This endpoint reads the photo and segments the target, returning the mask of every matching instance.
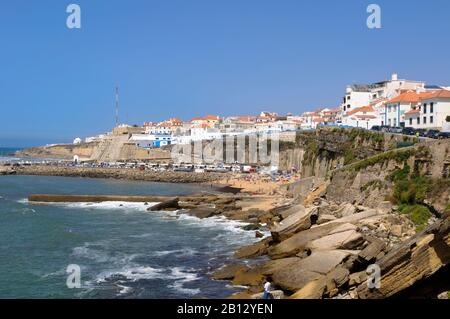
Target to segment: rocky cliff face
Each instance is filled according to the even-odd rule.
[[[301,132],[297,133],[295,142],[281,142],[280,161],[280,167],[283,169],[289,169],[293,166],[300,168],[304,177],[314,176],[317,177],[326,177],[330,171],[348,164],[367,158],[396,147],[397,143],[416,142],[414,138],[382,133],[372,132],[366,130],[354,129],[324,128],[319,130],[310,132]]]

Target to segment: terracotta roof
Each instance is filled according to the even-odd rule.
[[[208,120],[218,120],[220,119],[219,116],[208,115],[204,117],[203,118],[203,119]]]
[[[420,100],[420,94],[417,93],[413,91],[409,91],[404,93],[403,93],[392,99],[387,102],[387,104],[406,103],[418,103]]]
[[[421,96],[421,100],[425,100],[437,98],[450,98],[450,91],[448,90],[446,90],[442,89],[444,90],[439,90],[431,92],[425,93]]]
[[[314,121],[313,122],[319,123],[324,121],[324,119],[322,118],[316,118],[312,120]]]
[[[358,107],[352,110],[347,113],[348,116],[355,114],[359,112],[373,112],[375,111],[372,106],[365,106],[361,107]]]
[[[320,115],[316,112],[306,112],[302,115],[307,117],[312,116],[318,116]]]

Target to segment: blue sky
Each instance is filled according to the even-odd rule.
[[[12,0],[0,3],[0,146],[28,146],[46,143],[69,141],[78,136],[84,137],[110,130],[114,123],[114,86],[119,83],[121,90],[121,121],[136,125],[148,120],[162,120],[173,115],[185,119],[204,114],[235,115],[255,114],[263,110],[298,114],[309,109],[338,106],[346,85],[356,82],[374,82],[388,78],[393,71],[403,78],[426,81],[431,84],[450,85],[450,42],[448,38],[450,27],[450,2],[446,0],[418,1],[373,1],[227,0],[73,0]],[[71,3],[80,4],[82,11],[82,27],[79,31],[66,28],[66,6]],[[382,30],[369,30],[366,25],[366,7],[372,2],[382,7]]]

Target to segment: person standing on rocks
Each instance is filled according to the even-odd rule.
[[[272,299],[272,296],[270,292],[271,288],[271,284],[270,281],[266,281],[266,283],[264,285],[264,290],[263,299]]]

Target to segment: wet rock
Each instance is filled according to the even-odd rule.
[[[246,231],[256,230],[260,229],[260,225],[256,224],[248,224],[250,225],[243,226],[242,229]]]
[[[149,211],[160,211],[175,210],[179,209],[179,204],[178,206],[179,200],[180,199],[176,198],[174,199],[168,200],[157,204],[152,206],[147,209]]]
[[[250,269],[246,266],[241,264],[231,264],[233,265],[228,265],[221,268],[215,271],[212,275],[212,279],[217,280],[232,280],[238,272],[244,272]]]
[[[263,238],[264,236],[264,234],[258,231],[255,232],[255,237],[258,238]]]
[[[214,208],[208,208],[205,207],[201,208],[195,208],[188,211],[188,214],[196,217],[201,219],[213,217],[214,216],[220,214],[220,213],[221,212]]]

